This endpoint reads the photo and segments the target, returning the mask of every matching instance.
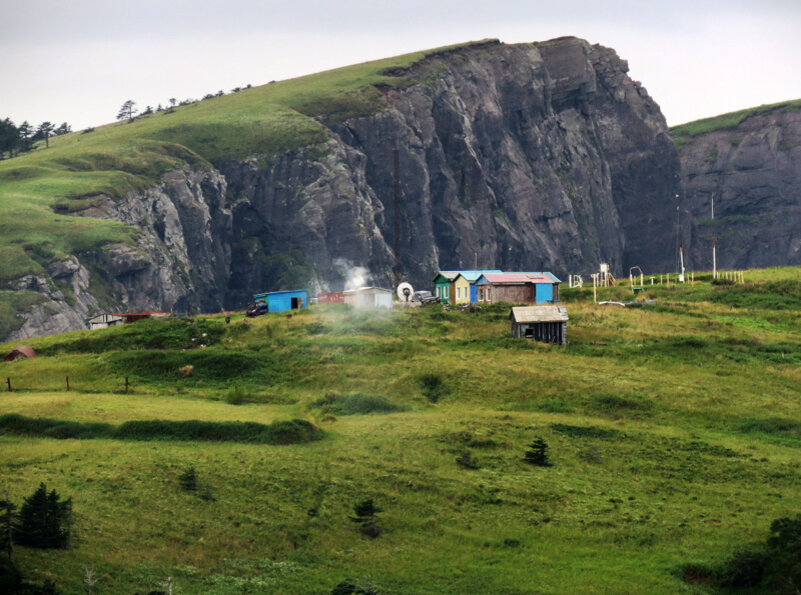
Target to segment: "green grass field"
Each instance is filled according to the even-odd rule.
[[[289,318],[277,314],[225,325],[221,317],[146,322],[100,331],[84,331],[30,341],[38,357],[0,365],[0,379],[11,378],[15,391],[0,393],[0,414],[73,422],[73,427],[117,427],[139,421],[227,423],[230,428],[301,419],[322,430],[322,439],[284,444],[189,440],[167,436],[63,439],[50,434],[20,436],[0,423],[2,486],[17,504],[42,482],[74,500],[74,546],[51,552],[17,547],[16,558],[28,578],[53,581],[66,593],[84,593],[84,568],[94,569],[98,593],[148,593],[171,577],[178,593],[328,593],[344,579],[377,586],[385,593],[714,593],[713,587],[682,580],[686,564],[717,565],[743,546],[764,541],[772,519],[798,514],[801,493],[800,312],[799,268],[746,272],[747,285],[653,286],[643,295],[658,302],[631,309],[591,304],[591,290],[563,290],[570,317],[567,347],[551,346],[508,338],[508,306],[491,306],[469,313],[435,307],[372,315],[321,305]],[[380,507],[378,538],[365,537],[351,520],[354,505],[368,497]],[[533,467],[522,460],[527,446],[538,436],[546,440],[553,467]],[[180,489],[178,478],[191,465],[206,497]],[[625,286],[602,290],[599,299],[629,299]],[[468,451],[478,468],[466,469],[455,460]]]

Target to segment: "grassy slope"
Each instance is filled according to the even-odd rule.
[[[76,502],[76,547],[58,552],[17,551],[24,570],[37,578],[52,577],[70,593],[80,593],[83,566],[93,566],[105,592],[144,591],[170,575],[183,593],[326,592],[345,577],[369,577],[389,592],[418,593],[443,592],[691,592],[675,573],[683,562],[717,562],[745,543],[763,540],[771,519],[796,513],[800,492],[801,406],[797,399],[801,294],[797,269],[775,269],[747,274],[767,282],[741,287],[654,287],[647,293],[662,305],[635,309],[592,306],[580,292],[565,290],[571,321],[565,348],[509,339],[505,307],[473,313],[445,312],[436,307],[373,317],[320,306],[292,318],[272,315],[226,327],[218,317],[192,323],[154,321],[105,331],[79,332],[31,341],[42,357],[0,366],[0,373],[25,390],[2,396],[2,412],[86,422],[155,419],[269,422],[297,417],[309,419],[327,432],[323,441],[290,446],[0,437],[2,476],[16,502],[43,481]],[[401,413],[334,416],[318,400],[326,395],[374,395],[406,408]],[[373,541],[361,536],[348,519],[357,500],[374,497],[385,533]],[[527,444],[538,435],[550,444],[554,467],[532,468],[520,460]],[[177,475],[193,464],[216,500],[205,501],[178,489]],[[422,374],[439,375],[447,390],[435,404],[423,396]],[[250,396],[246,404],[228,405],[224,396],[233,383]],[[481,468],[464,471],[454,459],[469,449]],[[601,298],[623,298],[625,288],[603,289]],[[123,376],[132,378],[134,392],[121,395]],[[190,378],[178,373],[185,364],[195,366]],[[67,374],[74,391],[63,391]],[[181,350],[200,341],[208,347]]]
[[[51,139],[49,148],[39,147],[34,152],[0,162],[0,287],[23,274],[39,272],[51,259],[94,248],[108,242],[130,242],[134,230],[115,222],[54,214],[53,205],[72,213],[92,205],[92,197],[102,192],[114,198],[152,186],[164,172],[184,167],[203,168],[215,159],[243,157],[254,154],[273,155],[326,140],[325,128],[313,117],[323,115],[328,122],[381,109],[382,97],[373,84],[402,85],[405,79],[380,74],[387,68],[406,66],[448,47],[360,64],[244,90],[238,93],[197,102],[139,118],[132,123],[124,122],[101,126],[89,132],[76,132]]]
[[[781,109],[787,109],[794,110],[801,109],[801,99],[797,99],[773,104],[768,104],[702,119],[671,127],[670,133],[679,148],[693,137],[719,130],[731,129],[736,127],[747,118]]]

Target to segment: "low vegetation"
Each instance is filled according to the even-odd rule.
[[[796,110],[801,109],[801,99],[797,99],[773,104],[767,104],[699,120],[671,127],[670,133],[676,143],[679,147],[690,138],[715,131],[735,128],[747,118],[777,110]]]
[[[386,593],[661,592],[783,592],[795,583],[793,539],[801,496],[800,310],[794,306],[800,269],[746,271],[746,285],[713,285],[707,276],[695,275],[696,284],[646,287],[637,308],[592,305],[591,289],[564,291],[570,317],[566,347],[509,338],[508,305],[449,310],[437,305],[379,315],[352,312],[340,305],[318,305],[290,319],[276,314],[225,324],[223,316],[162,320],[30,340],[37,358],[0,364],[0,379],[11,378],[15,390],[0,395],[0,472],[9,502],[20,503],[42,483],[72,498],[72,541],[67,549],[14,548],[15,563],[30,585],[53,583],[65,594],[85,593],[88,567],[96,592],[143,593],[171,588],[185,594],[380,592]],[[602,289],[599,299],[633,299],[626,286]]]

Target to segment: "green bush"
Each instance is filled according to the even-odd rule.
[[[448,392],[447,388],[442,379],[438,374],[430,373],[425,373],[420,376],[418,380],[424,395],[430,402],[435,403],[439,401],[441,397],[445,396]]]
[[[354,415],[376,413],[389,413],[403,411],[407,409],[381,396],[371,395],[365,395],[360,393],[345,395],[338,395],[334,393],[330,393],[323,398],[316,401],[311,405],[320,407],[337,415]]]
[[[183,472],[178,477],[179,484],[182,489],[186,491],[196,491],[198,487],[197,478],[197,474],[194,466],[190,466]]]
[[[244,403],[248,401],[251,395],[247,391],[236,386],[231,388],[226,392],[225,397],[225,401],[229,404],[235,405],[239,405]]]
[[[360,532],[366,536],[372,538],[378,537],[381,533],[381,529],[378,525],[376,515],[382,510],[374,505],[373,499],[367,499],[358,503],[354,507],[355,516],[351,517],[351,520],[359,525]]]

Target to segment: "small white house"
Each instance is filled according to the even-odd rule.
[[[88,322],[90,330],[100,329],[123,324],[125,320],[124,316],[117,314],[104,313],[89,319]]]
[[[392,308],[392,297],[393,293],[392,290],[375,287],[363,287],[344,291],[344,302],[358,309],[365,309],[388,308]]]

